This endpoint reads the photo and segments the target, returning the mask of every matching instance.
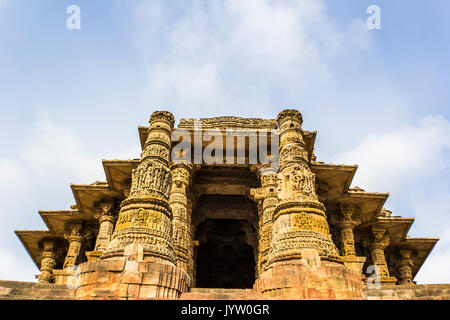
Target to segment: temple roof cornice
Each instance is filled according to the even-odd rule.
[[[16,234],[29,255],[39,270],[42,258],[41,255],[41,249],[39,245],[43,239],[49,238],[53,238],[57,239],[62,242],[65,241],[63,236],[57,234],[50,231],[40,230],[16,230],[15,233]]]

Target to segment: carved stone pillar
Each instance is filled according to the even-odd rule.
[[[343,261],[345,265],[358,271],[362,276],[363,267],[366,257],[357,257],[356,254],[354,236],[354,228],[361,223],[360,218],[354,205],[350,204],[346,204],[340,203],[340,212],[337,214],[331,214],[331,222],[337,227],[339,231],[340,253]]]
[[[411,257],[411,250],[407,249],[401,249],[399,250],[400,256],[400,258],[398,262],[398,270],[400,277],[399,284],[402,285],[407,285],[414,284],[412,274],[412,269],[413,263]]]
[[[257,268],[258,274],[267,267],[268,258],[272,237],[273,213],[277,203],[277,174],[272,170],[260,170],[265,168],[259,168],[258,176],[261,184],[261,188],[251,189],[251,197],[257,202],[258,206],[259,222],[258,251]]]
[[[316,177],[309,167],[308,152],[303,138],[302,117],[297,110],[285,110],[278,115],[277,120],[279,126],[280,136],[279,175],[278,174],[279,187],[278,196],[279,200],[274,212],[274,228],[273,241],[269,255],[269,264],[288,259],[302,259],[302,249],[315,249],[322,258],[335,260],[339,255],[338,251],[331,238],[324,205],[318,199],[316,192]]]
[[[257,206],[258,218],[258,244],[256,250],[254,251],[254,255],[256,264],[255,269],[255,279],[259,278],[259,276],[262,270],[262,253],[264,245],[263,232],[262,233],[263,227],[263,214],[262,203],[258,203]]]
[[[354,237],[353,229],[359,224],[360,224],[360,220],[353,215],[355,210],[354,206],[341,204],[340,208],[341,214],[341,220],[337,223],[337,227],[340,229],[341,253],[342,256],[356,256]]]
[[[277,120],[279,128],[280,145],[279,150],[279,172],[277,176],[277,202],[274,196],[270,197],[270,207],[275,201],[275,207],[267,212],[273,210],[272,237],[267,257],[267,262],[255,284],[254,289],[271,298],[292,299],[337,299],[358,298],[362,297],[362,284],[359,272],[347,267],[343,264],[336,247],[332,240],[324,206],[318,199],[316,192],[316,178],[309,166],[309,160],[307,148],[303,135],[301,114],[295,110],[285,110],[279,114]],[[269,191],[274,185],[274,178],[270,176]]]
[[[80,255],[83,245],[84,240],[82,227],[82,223],[71,223],[66,226],[64,238],[69,241],[69,246],[68,251],[63,264],[63,269],[66,270],[75,266],[79,264],[80,260]]]
[[[377,228],[372,228],[373,237],[373,241],[370,245],[371,255],[374,265],[378,266],[380,270],[380,276],[389,277],[389,272],[385,257],[384,249],[389,245],[390,239],[389,235],[387,234],[385,229]]]
[[[114,226],[116,219],[116,215],[114,211],[114,200],[104,201],[100,203],[99,213],[94,216],[99,222],[99,226],[95,246],[93,251],[85,251],[88,261],[95,261],[100,258],[107,248],[111,239],[114,230]]]
[[[110,299],[124,298],[129,299],[172,298],[178,298],[181,292],[187,291],[190,286],[191,280],[186,271],[176,266],[177,261],[173,243],[172,209],[169,204],[172,182],[172,174],[169,168],[171,149],[171,135],[174,124],[174,118],[170,112],[162,111],[157,111],[151,114],[148,136],[144,145],[139,164],[133,169],[130,189],[128,197],[122,201],[114,232],[106,250],[99,260],[80,265],[80,288],[76,291],[76,296],[85,299],[100,297]]]
[[[372,277],[377,278],[381,284],[394,284],[398,281],[395,277],[390,277],[389,270],[386,260],[384,249],[389,246],[390,240],[390,236],[386,233],[386,229],[372,226],[372,232],[372,239],[368,238],[364,238],[362,244],[370,249],[371,256],[373,264],[376,268],[377,274],[372,275]]]
[[[179,163],[172,166],[172,185],[169,203],[173,214],[173,238],[174,248],[177,258],[177,266],[184,270],[193,278],[193,245],[191,231],[191,219],[192,211],[191,190],[190,191],[192,176],[192,165],[187,163]]]
[[[99,221],[99,230],[95,246],[95,251],[105,251],[109,244],[114,229],[114,225],[116,218],[113,211],[113,201],[103,202],[100,205],[101,209],[101,213],[97,217]]]
[[[169,112],[157,111],[152,114],[147,139],[144,146],[139,165],[132,172],[132,180],[130,194],[121,204],[120,212],[114,232],[105,254],[100,259],[104,259],[114,256],[122,256],[126,246],[136,242],[141,244],[143,249],[143,255],[151,260],[167,263],[174,265],[176,261],[172,238],[172,214],[169,204],[169,197],[172,181],[171,171],[168,166],[170,161],[171,143],[171,133],[174,123],[173,115]]]
[[[53,279],[53,270],[56,264],[57,250],[57,239],[44,239],[41,244],[42,256],[40,271],[42,271],[38,277],[38,283],[51,283]]]

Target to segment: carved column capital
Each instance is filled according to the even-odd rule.
[[[111,215],[107,215],[103,214],[98,217],[99,222],[100,226],[103,222],[109,222],[114,224],[117,218],[117,217]]]
[[[117,217],[117,211],[115,207],[114,200],[110,199],[112,200],[104,201],[100,202],[97,209],[96,210],[94,216],[97,220],[98,219],[100,224],[104,221],[109,221],[114,222]]]
[[[278,115],[276,120],[279,127],[281,128],[283,124],[287,121],[294,121],[300,124],[300,126],[303,122],[302,114],[297,110],[293,109],[287,109],[282,111],[278,114]]]
[[[191,185],[192,181],[193,165],[185,161],[181,161],[183,162],[178,162],[171,165],[170,168],[172,172],[172,188],[175,187],[179,187],[177,188],[183,187],[187,188]]]
[[[76,241],[81,242],[83,241],[85,236],[83,233],[83,226],[81,222],[68,222],[70,223],[66,223],[65,228],[64,238],[70,242]]]
[[[330,214],[330,222],[334,225],[340,229],[348,228],[353,229],[361,223],[360,214],[360,209],[357,207],[351,204],[350,205],[341,203],[338,212],[334,212]]]
[[[390,244],[390,237],[386,229],[372,226],[372,233],[373,237],[371,246],[374,248],[379,248],[383,250]]]
[[[250,171],[257,173],[258,178],[259,180],[261,176],[268,175],[278,174],[278,169],[276,164],[272,161],[271,162],[259,164],[250,164],[249,167]]]
[[[154,123],[164,122],[168,124],[171,128],[173,128],[175,121],[173,114],[168,111],[156,111],[152,113],[150,119],[150,124],[156,124]]]

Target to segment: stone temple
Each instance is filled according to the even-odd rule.
[[[389,193],[368,192],[358,187],[349,188],[358,166],[329,164],[317,161],[314,152],[315,132],[302,129],[302,115],[298,111],[290,109],[281,112],[276,119],[225,117],[180,120],[176,129],[173,115],[166,111],[152,112],[149,127],[138,127],[142,151],[140,158],[127,160],[102,160],[107,181],[71,186],[76,203],[67,210],[38,211],[49,230],[15,232],[40,271],[37,282],[0,281],[0,298],[5,299],[248,299],[449,299],[450,285],[419,285],[413,280],[438,240],[434,238],[410,238],[407,234],[414,220],[394,215],[383,207]],[[227,155],[218,148],[211,152],[217,160],[229,156],[229,132],[233,132],[231,161],[172,161],[172,150],[181,142],[172,135],[177,129],[185,133],[190,139],[183,139],[186,150],[178,152],[180,156],[203,154],[213,140],[204,138],[206,131],[213,131],[227,142]],[[277,132],[267,140],[267,151],[276,146],[276,153],[269,155],[273,162],[250,161],[252,141],[261,140],[258,131]],[[195,126],[200,121],[201,129]]]

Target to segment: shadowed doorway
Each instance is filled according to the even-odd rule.
[[[255,260],[254,249],[248,242],[249,228],[252,228],[249,222],[245,220],[219,219],[207,219],[198,226],[195,239],[199,239],[200,244],[196,249],[196,286],[203,288],[251,288],[255,280]]]

